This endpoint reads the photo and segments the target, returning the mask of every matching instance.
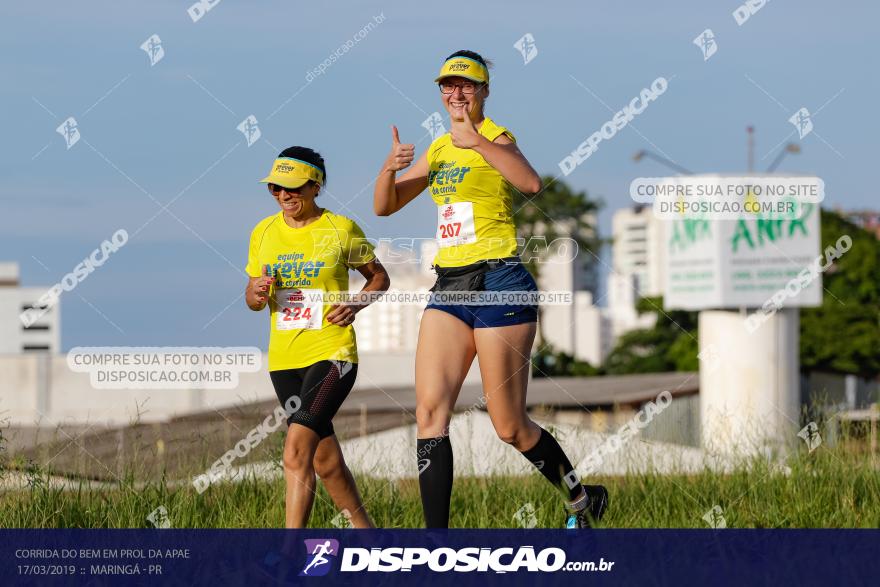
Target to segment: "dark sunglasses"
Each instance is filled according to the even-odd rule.
[[[271,183],[267,184],[269,191],[274,194],[278,194],[282,191],[287,191],[288,193],[299,194],[303,187],[307,186],[311,182],[308,182],[297,188],[289,188],[275,184]]]

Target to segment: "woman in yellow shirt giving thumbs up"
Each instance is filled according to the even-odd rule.
[[[587,527],[602,516],[607,503],[607,491],[602,486],[584,486],[556,439],[529,418],[525,406],[531,349],[536,334],[537,306],[535,281],[517,256],[516,228],[513,219],[512,190],[534,195],[541,190],[541,179],[518,148],[512,133],[483,114],[489,92],[488,61],[473,51],[458,51],[446,59],[435,82],[439,84],[442,102],[451,119],[451,131],[434,140],[423,156],[414,161],[414,145],[401,143],[396,126],[392,128],[392,149],[377,179],[374,192],[374,211],[380,216],[393,215],[427,188],[437,208],[437,241],[440,248],[433,262],[438,278],[432,290],[435,296],[422,317],[416,358],[417,452],[420,488],[427,527],[447,527],[452,484],[453,458],[448,434],[450,419],[463,381],[473,361],[478,356],[487,410],[498,436],[521,452],[548,480],[564,492],[569,512],[566,527]],[[454,293],[474,292],[483,297],[476,306],[456,302]],[[498,303],[499,293],[505,292],[504,303]]]

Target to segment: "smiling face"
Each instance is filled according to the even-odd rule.
[[[441,79],[441,84],[451,84],[455,86],[451,94],[441,93],[442,102],[450,116],[460,116],[461,109],[466,109],[472,119],[479,120],[483,118],[483,105],[489,94],[489,88],[487,84],[481,84],[463,77],[454,76]],[[473,87],[474,92],[470,94],[464,92],[464,88]]]
[[[283,188],[274,184],[269,184],[269,190],[279,205],[285,216],[295,219],[309,215],[315,208],[315,198],[320,190],[320,186],[315,182],[310,181],[298,188]]]

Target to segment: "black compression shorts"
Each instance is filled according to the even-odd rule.
[[[335,434],[331,420],[350,392],[356,379],[357,363],[324,360],[302,368],[270,371],[270,376],[278,398],[282,406],[287,406],[290,399],[295,396],[301,401],[300,407],[288,417],[288,425],[295,423],[310,428],[322,439]]]

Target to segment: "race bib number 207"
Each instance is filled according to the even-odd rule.
[[[436,239],[441,248],[457,245],[473,243],[477,240],[474,221],[473,206],[471,202],[457,202],[438,206],[438,224]]]

